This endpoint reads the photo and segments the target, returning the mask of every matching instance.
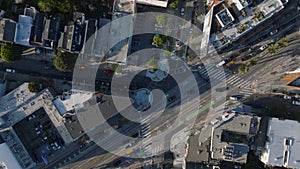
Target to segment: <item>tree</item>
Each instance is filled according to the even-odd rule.
[[[167,20],[168,22],[167,17],[165,14],[160,14],[160,15],[156,17],[157,24],[160,26],[166,26],[167,24]]]
[[[252,58],[250,61],[251,66],[252,65],[256,65],[258,61],[256,58]]]
[[[287,47],[288,45],[288,44],[287,40],[283,39],[282,39],[278,42],[278,46],[279,45],[283,47]]]
[[[35,93],[39,91],[40,91],[40,87],[38,82],[34,81],[30,82],[29,81],[28,87],[29,91],[33,93]]]
[[[278,52],[278,44],[274,44],[270,45],[270,47],[268,49],[269,53],[273,54]]]
[[[38,0],[38,6],[42,12],[47,12],[45,13],[51,12],[55,12],[55,10],[57,10],[62,13],[72,13],[73,8],[73,4],[71,0]]]
[[[241,64],[238,69],[239,72],[242,73],[247,73],[249,70],[248,64]]]
[[[166,57],[170,57],[172,53],[170,51],[166,50],[164,50],[163,56]]]
[[[154,36],[153,39],[154,45],[157,47],[161,47],[165,44],[166,40],[166,37],[164,35],[160,35],[158,34]]]
[[[53,61],[53,63],[57,70],[64,72],[69,72],[73,71],[76,61],[77,57],[77,54],[66,52],[60,51],[62,52],[58,52],[55,57]]]
[[[0,55],[3,61],[10,62],[12,62],[17,60],[21,57],[22,51],[22,47],[18,45],[14,44],[7,43],[3,43],[1,46],[0,51]]]
[[[158,60],[154,58],[153,58],[147,62],[146,65],[148,68],[154,69],[158,69]]]
[[[169,7],[174,9],[178,6],[179,2],[179,0],[170,0],[169,3]]]

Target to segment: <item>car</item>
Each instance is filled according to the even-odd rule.
[[[293,99],[292,98],[292,97],[288,95],[284,95],[284,97],[283,98],[287,100]]]
[[[41,131],[39,130],[35,132],[37,133],[35,134],[40,135],[41,133]]]
[[[7,68],[6,71],[8,73],[15,73],[15,71],[16,70],[12,69]]]
[[[292,104],[295,105],[300,106],[300,101],[294,101],[296,100],[292,101]]]
[[[266,44],[262,46],[259,48],[262,52],[263,51],[268,47],[268,44]]]
[[[272,36],[276,34],[277,32],[278,34],[278,30],[276,29],[270,32],[271,37]]]
[[[184,16],[184,8],[181,8],[181,16]]]
[[[36,116],[33,114],[31,115],[26,119],[29,121],[35,118]]]

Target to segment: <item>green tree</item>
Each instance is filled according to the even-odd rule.
[[[156,19],[158,25],[161,26],[166,26],[167,24],[167,20],[168,22],[167,17],[165,14],[161,14],[157,16]]]
[[[164,50],[163,56],[166,57],[170,57],[171,56],[171,52],[167,50]]]
[[[12,62],[17,60],[21,57],[22,51],[22,47],[18,45],[14,44],[7,43],[3,43],[1,46],[0,51],[0,55],[3,61],[8,62]]]
[[[257,58],[252,58],[250,61],[251,66],[252,65],[256,65],[258,61]]]
[[[269,53],[273,54],[278,52],[278,44],[272,44],[274,45],[270,45],[268,49]]]
[[[242,73],[247,73],[249,70],[248,64],[241,64],[238,69],[239,72]]]
[[[76,62],[77,56],[77,54],[66,52],[60,51],[62,52],[58,52],[55,57],[53,61],[53,63],[57,70],[64,72],[71,72],[74,68]]]
[[[57,11],[57,10],[62,13],[72,13],[73,7],[73,5],[72,0],[38,0],[38,5],[39,9],[43,12],[49,13],[50,12],[52,13]]]
[[[175,9],[178,5],[179,4],[179,0],[172,0],[170,1],[169,2],[169,7]]]
[[[287,40],[283,39],[282,39],[278,42],[278,46],[279,45],[283,47],[287,47],[288,45],[288,44]]]
[[[40,90],[40,86],[38,82],[34,81],[30,82],[29,81],[28,87],[29,91],[33,93],[39,92]]]
[[[154,45],[157,47],[161,47],[165,44],[166,40],[166,37],[164,35],[160,35],[158,34],[154,36],[153,39]]]

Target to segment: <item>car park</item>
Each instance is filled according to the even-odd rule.
[[[6,71],[8,73],[15,73],[15,71],[16,70],[12,69],[7,68]]]

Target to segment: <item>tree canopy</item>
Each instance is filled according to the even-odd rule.
[[[77,54],[66,52],[58,52],[55,57],[53,61],[53,63],[57,70],[64,72],[69,72],[73,71],[76,61],[77,57]]]
[[[38,6],[42,12],[55,12],[57,10],[62,13],[68,13],[72,12],[73,6],[73,4],[71,0],[38,0]]]
[[[158,34],[154,36],[153,39],[154,45],[157,47],[161,47],[165,44],[166,40],[166,37],[164,35],[160,35]]]
[[[238,69],[239,72],[242,73],[247,73],[249,70],[249,68],[247,64],[241,64]]]
[[[268,49],[269,53],[273,54],[278,52],[278,44],[272,44],[274,45],[270,45],[270,47]]]
[[[22,47],[18,45],[14,44],[7,43],[3,43],[1,46],[0,51],[0,57],[1,57],[3,61],[10,62],[16,61],[17,60],[21,57],[22,51]]]
[[[34,81],[30,82],[29,81],[28,87],[29,91],[33,93],[35,93],[39,91],[40,91],[40,87],[38,82]]]
[[[165,14],[161,14],[157,16],[156,19],[158,25],[161,26],[166,26],[167,24],[167,20],[168,22],[167,17]]]

